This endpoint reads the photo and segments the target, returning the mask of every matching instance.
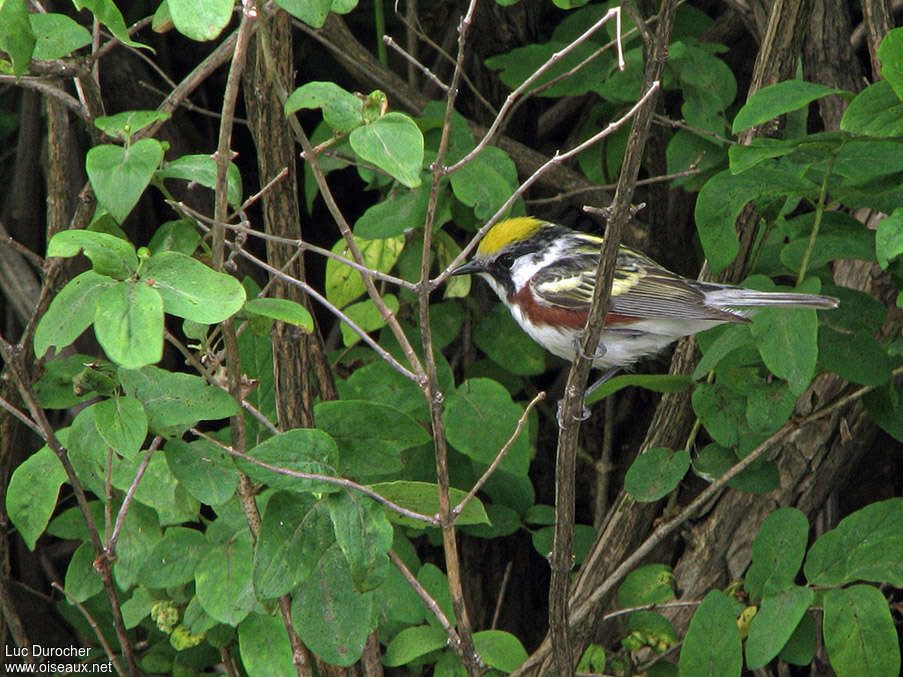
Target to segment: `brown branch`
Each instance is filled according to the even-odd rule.
[[[549,634],[553,656],[540,674],[564,675],[571,672],[575,663],[569,629],[569,587],[573,556],[572,551],[575,493],[576,454],[584,392],[594,356],[600,347],[600,341],[615,271],[616,257],[620,246],[621,232],[631,214],[631,201],[654,111],[654,99],[650,97],[646,104],[636,112],[628,139],[618,184],[612,204],[595,280],[593,299],[581,342],[582,349],[576,357],[569,372],[559,416],[562,428],[559,432],[556,457],[555,526],[552,554],[550,558],[551,574],[549,598]],[[654,44],[646,45],[647,60],[645,78],[647,88],[654,91],[664,69],[676,5],[672,0],[666,0],[661,6]]]

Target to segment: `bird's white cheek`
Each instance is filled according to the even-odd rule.
[[[504,289],[492,276],[487,273],[480,273],[479,276],[487,282],[492,289],[503,302],[507,300],[507,295]]]

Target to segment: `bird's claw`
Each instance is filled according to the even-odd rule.
[[[564,425],[562,412],[564,399],[557,401],[556,420],[560,429],[564,429]],[[581,401],[582,409],[581,415],[572,417],[576,421],[585,421],[590,417],[591,413],[590,409]]]
[[[602,341],[599,342],[593,355],[587,355],[583,348],[581,340],[582,338],[582,331],[574,335],[574,345],[576,354],[585,359],[590,359],[594,361],[602,358],[607,354],[607,349]]]

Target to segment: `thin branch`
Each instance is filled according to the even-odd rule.
[[[458,26],[458,52],[449,92],[446,98],[445,114],[435,161],[431,167],[431,183],[421,249],[420,276],[417,294],[421,338],[426,366],[426,377],[421,388],[430,411],[430,429],[432,434],[438,486],[439,520],[442,532],[443,548],[449,592],[456,617],[461,644],[460,650],[464,667],[469,677],[479,677],[484,666],[474,647],[471,624],[464,595],[460,560],[454,523],[456,516],[451,507],[447,443],[443,417],[443,396],[440,390],[434,353],[430,317],[430,267],[431,263],[433,223],[438,202],[440,182],[444,173],[443,165],[448,147],[452,116],[462,74],[468,35],[476,7],[476,0],[470,0],[468,7]]]
[[[162,437],[156,436],[152,442],[141,463],[131,484],[128,489],[118,512],[114,527],[105,549],[108,556],[112,559],[115,555],[115,550],[124,520],[138,485],[146,470],[154,453],[162,442]]]
[[[24,413],[3,397],[0,397],[0,408],[4,409],[11,414],[38,436],[43,439],[44,434],[40,426],[36,423]]]
[[[532,175],[528,177],[477,233],[474,237],[437,277],[432,280],[433,289],[443,283],[457,267],[461,265],[474,249],[485,234],[523,193],[547,171],[553,166],[561,164],[615,131],[635,115],[658,90],[660,86],[659,81],[654,81],[636,104],[621,117],[611,123],[604,129],[573,148],[563,153],[558,153],[541,165]]]
[[[240,233],[244,233],[263,240],[296,247],[301,250],[308,251],[330,258],[359,272],[366,273],[377,279],[414,291],[417,289],[417,284],[389,274],[380,272],[326,249],[301,240],[274,235],[249,227],[245,222],[234,224],[228,222],[223,224],[225,228]],[[206,225],[205,231],[213,224],[214,220],[198,212],[182,202],[168,201],[166,202],[175,209]]]
[[[448,643],[463,661],[466,658],[462,654],[462,646],[461,639],[450,621],[436,601],[422,585],[399,557],[394,550],[388,550],[389,558],[415,592],[421,599],[443,628],[448,636]]]
[[[307,473],[269,464],[239,451],[228,445],[195,428],[189,430],[196,436],[214,444],[234,457],[279,474],[301,479],[314,480],[336,485],[356,491],[373,499],[399,514],[412,519],[423,522],[431,526],[440,526],[437,518],[412,511],[397,504],[365,486],[344,478],[312,473]]]
[[[466,506],[482,488],[497,468],[520,434],[526,422],[530,412],[537,403],[545,398],[546,394],[544,391],[540,391],[528,404],[516,425],[515,429],[510,437],[497,454],[489,466],[484,472],[465,497],[453,508],[452,513],[456,519]]]
[[[124,677],[125,673],[117,658],[102,632],[98,624],[88,610],[79,602],[56,581],[52,581],[51,586],[63,594],[72,605],[75,606],[84,617],[94,631],[99,641],[110,661],[116,670],[120,677]]]
[[[586,40],[612,18],[616,16],[620,25],[620,8],[615,7],[609,11],[581,35],[561,50],[556,52],[529,77],[509,94],[490,127],[484,136],[471,151],[451,166],[444,168],[445,173],[452,173],[471,160],[489,144],[500,127],[509,110],[520,95],[528,89],[531,85],[554,65]]]
[[[73,96],[47,82],[44,78],[25,76],[18,77],[14,76],[0,74],[0,83],[5,83],[36,90],[42,94],[52,97],[62,103],[71,110],[81,119],[87,122],[90,122],[90,116],[85,106]]]
[[[241,256],[252,262],[263,270],[304,291],[322,305],[350,328],[387,363],[395,370],[416,383],[420,383],[422,379],[401,364],[389,353],[343,312],[307,283],[288,275],[263,261],[242,248],[238,248]],[[229,242],[229,247],[236,246]]]
[[[449,86],[444,83],[426,66],[418,61],[398,44],[388,35],[383,35],[383,42],[394,50],[407,61],[418,69],[445,94],[449,91]]]

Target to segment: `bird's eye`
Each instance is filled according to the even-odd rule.
[[[499,256],[497,260],[499,264],[505,268],[511,268],[515,261],[515,256],[510,253],[506,253]]]

